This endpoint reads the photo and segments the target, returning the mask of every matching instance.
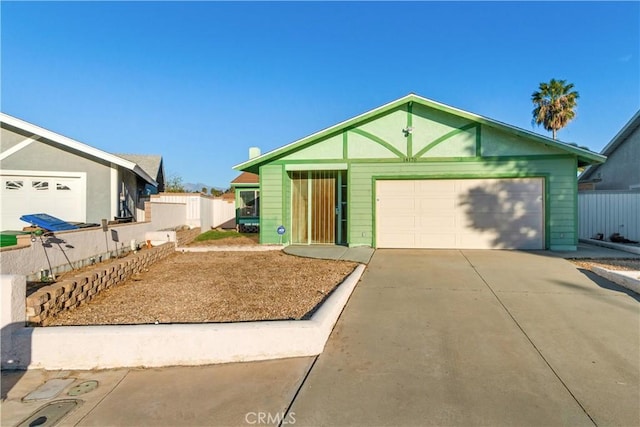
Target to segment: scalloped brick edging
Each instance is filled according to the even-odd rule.
[[[130,367],[194,366],[212,364],[313,356],[322,353],[329,336],[367,266],[360,264],[327,298],[309,320],[287,320],[226,323],[117,325],[91,326],[64,326],[39,328],[22,327],[11,334],[16,363],[12,369],[106,369]]]
[[[88,302],[103,290],[116,285],[147,268],[155,262],[176,251],[174,243],[167,243],[162,245],[145,250],[136,254],[131,254],[124,259],[100,266],[73,277],[66,278],[61,281],[41,288],[26,298],[26,310],[27,322],[34,327],[45,324],[48,319],[64,311],[71,310]]]

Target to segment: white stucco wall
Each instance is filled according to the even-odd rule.
[[[186,205],[186,219],[185,223],[191,227],[201,227],[203,232],[220,225],[235,218],[235,203],[220,199],[213,198],[199,194],[189,193],[162,193],[160,194],[151,196],[151,203],[182,203]]]
[[[189,225],[187,221],[187,206],[183,203],[167,203],[157,202],[152,199],[151,202],[151,220],[154,230],[161,230],[182,225]]]
[[[22,347],[14,341],[14,334],[19,331],[23,332],[25,328],[26,315],[25,310],[26,286],[25,277],[17,275],[2,275],[0,278],[0,289],[1,293],[0,298],[1,340],[0,344],[2,369],[26,365],[30,364],[30,349]],[[25,340],[21,337],[20,342]]]
[[[13,333],[13,347],[24,357],[15,360],[29,360],[28,367],[35,369],[100,369],[122,367],[149,367],[195,365],[262,360],[316,355],[321,353],[332,330],[366,266],[360,265],[327,299],[309,321],[277,321],[216,324],[171,324],[149,325],[93,326],[73,326],[22,328]]]
[[[185,224],[186,213],[184,204],[154,204],[152,206],[152,222],[110,225],[106,234],[101,228],[83,229],[55,233],[52,237],[36,237],[36,242],[31,242],[29,246],[5,249],[0,253],[2,274],[15,274],[28,276],[29,281],[39,276],[41,270],[51,270],[55,273],[71,270],[71,265],[77,268],[79,262],[89,262],[92,257],[97,262],[107,258],[117,250],[129,250],[131,239],[142,244],[146,239],[146,233],[159,230],[174,228]],[[116,244],[112,239],[112,230],[116,231],[119,242]]]

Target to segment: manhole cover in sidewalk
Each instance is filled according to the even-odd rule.
[[[77,385],[73,387],[68,391],[67,395],[72,397],[81,395],[90,392],[94,390],[98,387],[98,382],[94,380],[89,380],[91,381],[86,381]]]
[[[23,401],[42,400],[51,399],[57,396],[62,390],[75,381],[74,378],[60,378],[56,379],[52,379],[47,381],[36,389],[23,398]]]
[[[60,400],[49,403],[43,406],[22,422],[16,427],[49,427],[54,425],[59,421],[67,414],[78,406],[79,402],[78,400]]]

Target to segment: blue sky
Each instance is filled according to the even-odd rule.
[[[580,95],[576,119],[559,132],[559,138],[600,151],[640,107],[640,3],[636,2],[442,2],[367,3],[311,2],[1,2],[1,111],[109,152],[120,153],[163,154],[167,174],[224,188],[238,174],[230,168],[247,159],[250,145],[269,151],[412,92],[431,99],[546,135],[543,128],[531,128],[531,94],[541,82],[556,78],[573,82]]]

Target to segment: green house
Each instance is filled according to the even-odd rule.
[[[231,188],[235,194],[235,220],[238,231],[243,232],[255,232],[259,231],[259,216],[260,202],[259,179],[258,175],[248,172],[243,172],[231,182]]]
[[[259,174],[260,209],[259,218],[261,243],[310,244],[331,244],[385,248],[454,248],[575,250],[577,246],[577,167],[604,162],[604,156],[481,116],[411,94],[392,102],[237,165],[233,169]]]

